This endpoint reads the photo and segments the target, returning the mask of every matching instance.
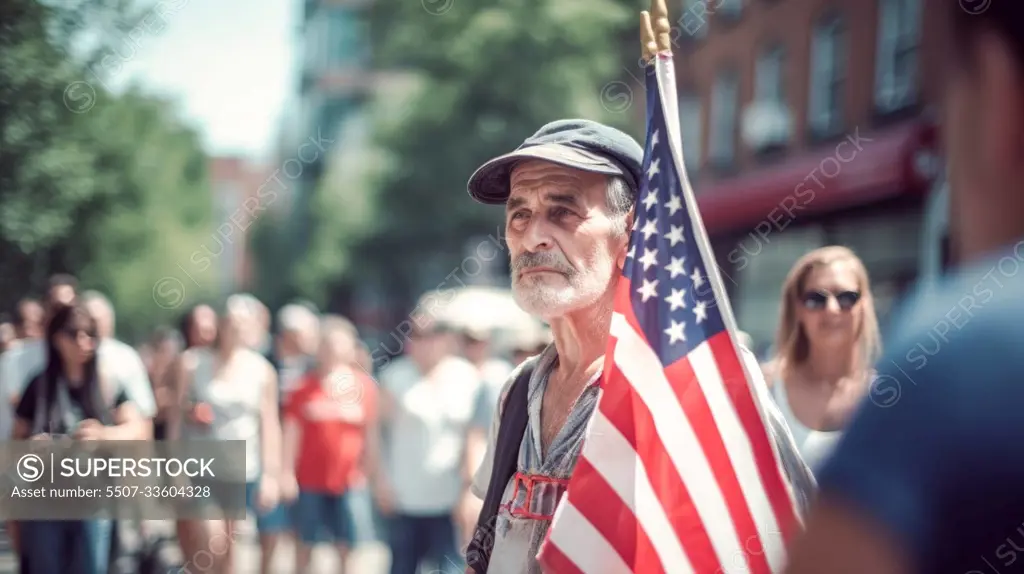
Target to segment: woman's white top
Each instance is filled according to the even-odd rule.
[[[268,376],[269,364],[265,358],[250,349],[239,349],[233,359],[230,379],[222,379],[217,372],[217,358],[214,351],[207,349],[195,349],[196,366],[189,393],[191,401],[207,403],[212,409],[213,423],[208,427],[185,423],[182,430],[183,438],[221,440],[245,440],[246,480],[252,482],[259,478],[260,471],[260,444],[261,410],[265,387],[270,381]]]
[[[789,427],[799,452],[804,461],[811,470],[816,472],[831,453],[842,434],[842,430],[828,431],[820,431],[807,427],[796,417],[791,408],[784,382],[777,377],[772,387],[772,394],[779,408]]]

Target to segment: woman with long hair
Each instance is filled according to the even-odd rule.
[[[780,322],[775,343],[776,357],[765,366],[765,377],[790,428],[802,456],[810,468],[815,469],[831,451],[848,419],[867,392],[874,375],[872,368],[881,351],[879,329],[868,274],[862,262],[850,249],[840,246],[828,246],[806,253],[792,268],[783,287]]]
[[[274,538],[288,527],[284,509],[277,505],[281,472],[281,439],[276,374],[268,360],[244,345],[240,330],[244,318],[237,309],[229,308],[219,322],[216,340],[212,346],[191,348],[184,353],[176,389],[176,412],[169,429],[170,438],[245,441],[246,456],[245,483],[247,504],[256,516],[263,549],[267,548],[268,538]],[[181,520],[178,525],[178,537],[186,558],[216,546],[211,571],[226,574],[233,571],[237,522],[232,520]],[[271,553],[264,551],[260,571],[269,573]]]
[[[95,320],[81,303],[57,308],[46,329],[47,363],[43,371],[33,378],[23,394],[16,411],[14,439],[49,440],[57,436],[69,436],[75,440],[143,440],[149,435],[149,425],[129,399],[125,389],[101,375],[96,354],[98,336]],[[110,555],[112,522],[107,519],[70,521],[23,521],[19,523],[19,551],[22,574],[62,574],[66,572],[79,572],[85,574],[106,574]]]

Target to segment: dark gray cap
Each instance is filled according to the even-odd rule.
[[[593,121],[578,119],[568,119],[548,123],[527,139],[514,151],[492,159],[477,169],[468,182],[468,193],[479,202],[487,204],[499,204],[507,202],[510,192],[510,179],[511,171],[518,161],[538,159],[589,172],[623,176],[634,193],[638,188],[642,170],[643,151],[640,145],[630,136],[619,130]]]

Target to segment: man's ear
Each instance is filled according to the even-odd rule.
[[[628,251],[634,222],[635,212],[634,210],[630,210],[625,219],[624,244],[619,250],[619,253],[616,260],[616,264],[620,272],[624,267],[625,261]]]

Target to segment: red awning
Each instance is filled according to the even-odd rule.
[[[748,230],[765,220],[792,220],[874,202],[907,194],[919,194],[928,191],[930,179],[915,166],[918,152],[935,152],[935,129],[929,125],[915,122],[873,133],[852,131],[842,140],[786,160],[780,164],[755,170],[731,179],[696,185],[698,203],[709,236],[740,230]]]

